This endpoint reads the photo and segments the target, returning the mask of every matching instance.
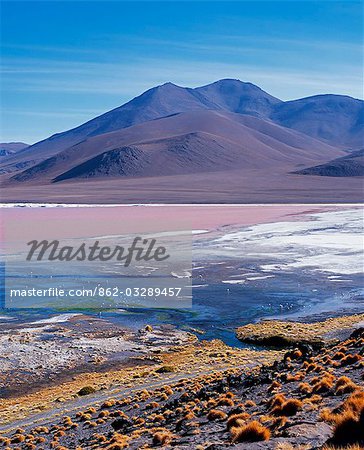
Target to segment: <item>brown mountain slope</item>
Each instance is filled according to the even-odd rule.
[[[169,83],[154,87],[148,90],[130,101],[87,122],[73,129],[58,133],[31,146],[23,154],[21,158],[14,156],[8,157],[2,166],[2,171],[16,171],[35,164],[48,158],[71,146],[75,145],[91,137],[119,130],[152,120],[182,112],[211,110],[243,113],[264,116],[271,106],[281,102],[251,83],[245,83],[238,80],[225,79],[196,89],[182,87]]]
[[[250,169],[281,167],[293,170],[303,166],[318,164],[343,155],[342,151],[315,139],[265,120],[239,114],[210,111],[193,111],[151,121],[121,130],[93,137],[73,146],[42,162],[12,177],[12,181],[31,181],[41,183],[81,177],[126,176],[161,176],[241,168]]]

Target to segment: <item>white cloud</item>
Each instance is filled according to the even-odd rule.
[[[46,62],[40,60],[20,59],[4,65],[3,82],[7,90],[15,92],[68,93],[100,95],[110,95],[127,100],[153,86],[169,81],[185,86],[194,87],[212,82],[221,78],[237,78],[255,83],[272,94],[285,100],[322,93],[338,93],[358,97],[362,96],[362,73],[353,66],[331,68],[325,71],[312,68],[304,70],[292,70],[276,67],[261,67],[250,64],[203,61],[188,61],[179,59],[136,58],[123,62],[106,62],[68,61],[58,60]]]

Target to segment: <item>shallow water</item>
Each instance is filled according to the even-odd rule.
[[[226,228],[199,236],[194,238],[193,296],[193,305],[191,309],[178,311],[174,309],[125,309],[118,311],[102,311],[99,317],[133,328],[140,328],[146,324],[171,323],[181,328],[195,332],[203,339],[218,338],[233,346],[243,346],[235,337],[234,328],[264,318],[302,318],[313,319],[364,311],[363,266],[363,210],[356,208],[352,210],[316,213],[295,222],[280,222],[243,227]],[[54,311],[18,310],[0,310],[0,316],[12,316],[27,323],[54,315]],[[0,317],[0,324],[6,322],[6,318]]]

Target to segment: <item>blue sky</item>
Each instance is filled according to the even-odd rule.
[[[169,81],[180,85],[193,87],[209,83],[222,78],[235,78],[255,83],[273,95],[285,100],[323,93],[337,93],[362,98],[363,64],[362,48],[363,28],[362,3],[347,1],[216,1],[174,1],[134,1],[64,1],[60,2],[2,1],[1,74],[2,106],[0,142],[19,140],[32,143],[56,133],[73,127],[123,103],[151,87]]]

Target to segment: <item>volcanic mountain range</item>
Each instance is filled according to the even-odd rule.
[[[347,96],[326,94],[285,102],[274,97],[253,84],[230,79],[224,79],[203,87],[185,88],[169,83],[152,88],[125,104],[72,129],[55,135],[1,159],[0,168],[8,190],[18,185],[64,185],[71,182],[79,186],[91,181],[112,180],[114,188],[118,179],[118,187],[131,178],[146,179],[156,187],[168,179],[167,189],[173,188],[173,178],[192,176],[191,180],[196,180],[198,175],[206,180],[211,176],[217,181],[220,172],[226,185],[226,178],[230,172],[232,177],[247,177],[254,171],[311,179],[308,175],[338,177],[354,177],[362,174],[364,131],[363,125],[364,111],[364,102]],[[327,173],[314,167],[329,164],[334,160],[339,160],[338,170]],[[355,157],[351,157],[351,152],[356,152]],[[351,163],[356,167],[351,170]]]

